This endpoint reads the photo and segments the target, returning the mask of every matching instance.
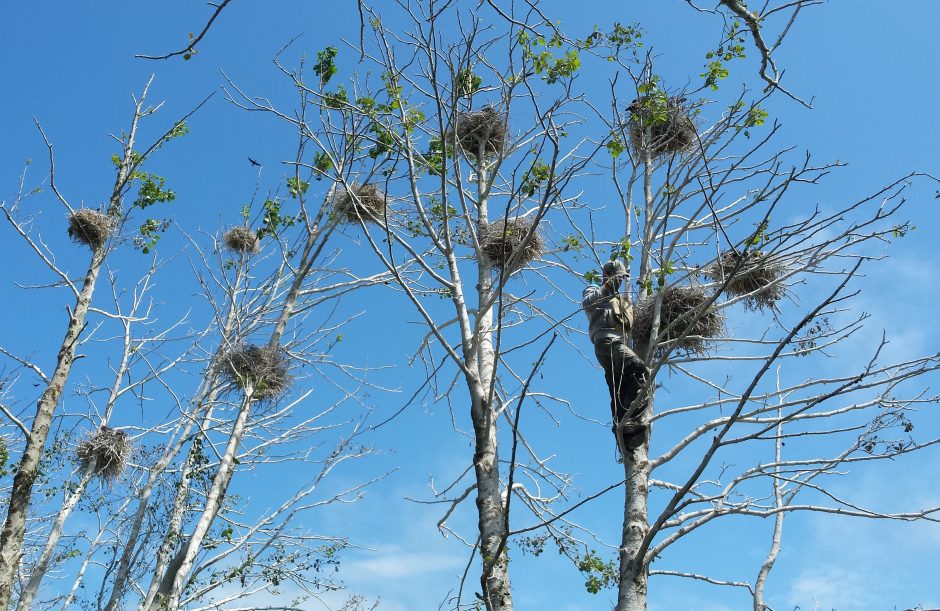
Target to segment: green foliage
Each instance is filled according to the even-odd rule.
[[[400,108],[403,89],[398,80],[398,76],[392,72],[387,71],[382,73],[381,78],[384,84],[387,97],[388,96],[389,102],[378,109],[386,112]]]
[[[139,234],[133,238],[134,247],[139,250],[144,254],[149,254],[156,246],[161,236],[168,228],[170,224],[169,220],[147,219],[139,226]]]
[[[281,202],[275,199],[267,199],[263,204],[264,213],[262,217],[262,226],[257,233],[260,240],[269,235],[277,235],[280,229],[292,226],[296,223],[297,218],[293,216],[281,215]]]
[[[660,86],[658,76],[654,75],[651,79],[638,85],[637,90],[639,97],[632,103],[632,120],[637,121],[641,129],[664,125],[670,120],[670,107],[668,94]]]
[[[8,473],[7,467],[7,463],[9,459],[9,452],[6,444],[4,439],[0,437],[0,477],[5,477]]]
[[[376,122],[370,126],[370,130],[374,135],[375,146],[368,153],[371,158],[375,159],[384,154],[391,152],[394,148],[396,144],[396,139],[392,132],[382,123]]]
[[[644,31],[639,24],[623,25],[616,21],[609,32],[601,32],[596,25],[594,31],[577,44],[585,50],[594,50],[607,49],[607,61],[614,61],[624,52],[629,52],[632,58],[636,59],[638,50],[643,47],[642,39]]]
[[[596,269],[592,269],[584,273],[583,277],[588,283],[593,284],[600,284],[602,277],[600,273]]]
[[[356,99],[356,104],[362,114],[369,115],[371,116],[376,107],[376,101],[372,98],[368,96],[363,96]]]
[[[595,594],[599,593],[602,589],[616,586],[618,582],[618,572],[613,560],[605,562],[598,557],[595,550],[591,550],[577,560],[577,568],[586,578],[585,587],[589,593]]]
[[[329,155],[325,152],[319,152],[314,157],[315,180],[320,181],[325,176],[327,172],[333,168],[333,163]]]
[[[301,196],[304,195],[309,187],[309,182],[301,180],[297,177],[289,177],[287,180],[288,191],[291,198],[296,199]]]
[[[155,174],[135,171],[131,177],[140,182],[137,198],[133,206],[144,209],[155,204],[173,201],[176,196],[174,191],[166,188],[166,178]]]
[[[526,197],[532,197],[539,188],[549,180],[551,172],[551,167],[537,159],[527,171],[523,174],[520,192]]]
[[[433,176],[442,176],[445,171],[445,164],[447,156],[447,151],[445,142],[439,138],[432,138],[429,143],[429,150],[423,154],[423,164],[429,174]]]
[[[183,121],[178,121],[157,145],[158,148],[174,139],[187,135],[190,131],[188,125]]]
[[[621,260],[628,264],[633,261],[633,255],[631,251],[632,243],[627,237],[622,237],[617,243],[612,246],[610,256],[610,260]]]
[[[534,72],[540,75],[549,84],[553,84],[564,78],[572,77],[580,67],[581,63],[578,48],[571,48],[558,57],[552,50],[561,48],[564,44],[564,40],[556,33],[547,39],[541,35],[532,35],[523,29],[518,35],[517,39],[523,49],[523,58],[531,62]]]
[[[458,96],[463,97],[470,97],[482,86],[483,78],[468,69],[462,69],[457,72],[454,81],[454,89]]]
[[[892,236],[896,238],[903,238],[911,231],[915,230],[916,226],[911,225],[908,223],[904,223],[904,224],[896,226],[892,229]]]
[[[752,246],[757,246],[764,242],[768,241],[769,239],[766,232],[769,225],[769,219],[763,221],[759,224],[749,240],[749,244]]]
[[[572,250],[577,251],[581,250],[582,246],[581,240],[576,236],[572,235],[568,235],[562,239],[562,244],[564,245],[563,250],[566,251]]]
[[[345,108],[348,104],[348,99],[346,90],[343,85],[338,85],[336,92],[330,93],[328,92],[323,94],[323,105],[328,108],[337,110]]]
[[[626,146],[620,135],[613,131],[611,131],[611,137],[605,145],[608,151],[615,160],[626,148]]]
[[[739,20],[734,20],[726,28],[723,34],[722,41],[717,48],[706,53],[705,71],[700,75],[704,80],[705,86],[717,91],[719,82],[729,76],[730,72],[725,63],[738,59],[745,58],[744,36],[742,24]]]
[[[314,73],[319,77],[320,87],[324,87],[337,72],[337,68],[334,61],[338,53],[337,48],[330,46],[322,50],[317,52],[317,61],[313,67]]]

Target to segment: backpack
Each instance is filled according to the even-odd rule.
[[[610,303],[611,305],[611,322],[614,328],[625,334],[629,332],[632,327],[634,315],[632,305],[625,296],[618,293],[611,297]]]

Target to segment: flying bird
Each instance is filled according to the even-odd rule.
[[[255,166],[262,167],[262,164],[255,160],[249,157],[248,159],[252,166]]]

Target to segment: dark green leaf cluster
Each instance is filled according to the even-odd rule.
[[[313,67],[314,72],[319,78],[321,87],[325,86],[329,81],[337,72],[337,68],[334,61],[339,51],[334,47],[330,46],[317,53],[317,61]]]
[[[551,172],[551,167],[537,159],[529,169],[524,172],[520,189],[520,193],[527,197],[532,197],[540,187],[549,180]]]
[[[298,217],[287,215],[281,215],[281,202],[276,199],[266,199],[263,204],[264,212],[262,218],[262,226],[257,233],[260,240],[269,235],[277,235],[280,229],[292,226],[296,223]]]
[[[161,220],[157,219],[147,219],[139,226],[139,234],[133,238],[134,246],[144,254],[149,254],[155,247],[163,233],[169,228],[170,221],[165,219]]]
[[[728,77],[730,73],[725,64],[735,59],[741,59],[745,58],[744,36],[742,24],[739,20],[734,20],[726,28],[721,42],[717,48],[706,53],[706,71],[700,75],[704,80],[704,84],[713,90],[717,90],[719,81]]]

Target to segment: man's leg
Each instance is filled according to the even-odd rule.
[[[619,423],[623,432],[625,446],[629,449],[634,449],[643,443],[646,438],[647,426],[642,420],[647,404],[645,400],[635,401],[646,383],[649,375],[649,370],[640,358],[628,347],[622,341],[614,341],[611,347],[612,360],[615,366],[614,373],[614,383],[617,390],[617,418],[614,423]]]

